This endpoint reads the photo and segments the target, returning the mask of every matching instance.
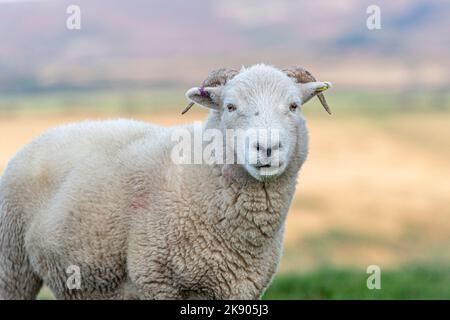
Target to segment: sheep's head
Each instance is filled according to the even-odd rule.
[[[201,87],[190,88],[185,95],[191,102],[183,113],[187,112],[194,103],[210,108],[219,120],[219,128],[224,132],[231,129],[235,132],[240,132],[251,129],[257,132],[256,138],[246,144],[246,160],[243,166],[249,174],[260,181],[274,178],[282,174],[293,160],[297,158],[296,164],[301,165],[306,158],[308,139],[305,121],[301,113],[301,106],[317,94],[325,109],[330,112],[325,100],[321,92],[331,87],[331,83],[317,81],[309,72],[302,68],[282,71],[268,65],[256,65],[249,68],[243,68],[239,71],[223,69],[213,71],[203,83]],[[265,136],[259,133],[266,132]],[[235,152],[240,152],[238,147]]]

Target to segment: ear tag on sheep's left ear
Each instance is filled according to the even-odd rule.
[[[315,92],[322,105],[328,114],[332,114],[330,107],[328,105],[322,92],[332,87],[331,83],[326,81],[322,83],[324,83],[324,86],[317,87],[315,90]]]
[[[331,87],[331,83],[329,82],[324,82],[325,85],[321,87],[316,88],[316,92],[322,92],[330,88]]]

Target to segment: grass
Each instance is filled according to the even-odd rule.
[[[366,284],[367,278],[371,275],[362,270],[326,267],[313,272],[300,275],[286,274],[276,277],[270,288],[266,292],[263,298],[268,300],[273,299],[450,299],[450,265],[413,265],[393,270],[381,271],[381,290],[369,290]]]
[[[54,300],[55,298],[53,294],[49,288],[45,286],[41,289],[41,290],[37,298],[39,300]]]

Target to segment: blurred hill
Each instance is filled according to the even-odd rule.
[[[226,0],[207,1],[197,0],[186,1],[140,0],[129,1],[109,0],[98,1],[82,0],[73,1],[59,0],[36,1],[0,0],[0,92],[66,89],[187,86],[197,83],[213,68],[224,66],[238,68],[242,65],[265,62],[283,67],[301,64],[308,67],[322,79],[333,81],[343,87],[356,88],[389,88],[448,87],[450,83],[450,38],[445,30],[450,30],[450,2],[417,0],[377,1],[381,9],[382,29],[370,31],[366,27],[366,9],[373,1],[346,0],[342,1],[250,1]],[[80,5],[82,15],[82,30],[67,30],[65,25],[68,15],[65,10],[70,3]]]

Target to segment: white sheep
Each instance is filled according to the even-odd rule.
[[[0,299],[34,299],[44,282],[61,299],[115,298],[166,299],[200,298],[213,299],[259,299],[270,283],[280,261],[285,220],[295,189],[297,174],[307,155],[308,143],[307,129],[299,106],[329,87],[329,83],[316,81],[306,70],[300,68],[284,72],[268,65],[256,65],[237,72],[222,69],[212,73],[200,88],[191,88],[186,94],[189,100],[212,110],[202,130],[212,129],[261,128],[279,131],[278,138],[251,145],[249,151],[257,155],[258,163],[230,164],[176,164],[173,158],[173,148],[179,142],[172,140],[175,130],[193,130],[193,126],[165,128],[141,122],[126,120],[91,122],[62,126],[48,131],[21,150],[9,164],[0,182]],[[280,159],[276,164],[272,158]]]

